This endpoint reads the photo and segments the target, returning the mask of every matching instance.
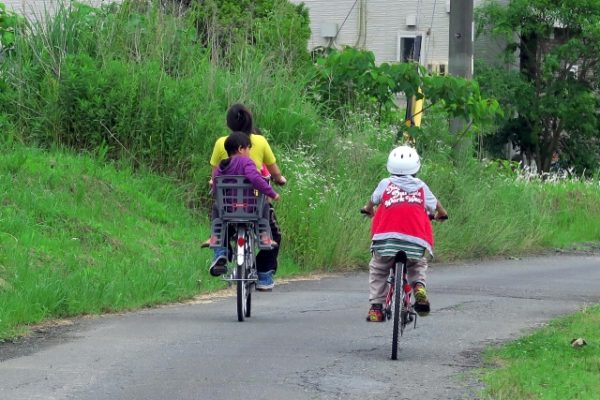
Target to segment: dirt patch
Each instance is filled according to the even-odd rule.
[[[73,340],[75,336],[71,334],[77,329],[78,324],[77,320],[52,320],[31,327],[26,335],[17,338],[0,341],[0,362],[13,358],[29,355],[48,347],[67,341]]]
[[[235,286],[232,285],[231,287],[213,292],[196,296],[189,300],[183,301],[176,304],[201,304],[210,303],[218,300],[235,296],[236,292]],[[288,284],[292,282],[321,280],[322,279],[338,276],[341,274],[327,273],[319,273],[315,274],[312,274],[308,276],[303,276],[278,279],[276,281],[276,286]],[[173,306],[173,304],[168,304],[157,307],[166,307]]]

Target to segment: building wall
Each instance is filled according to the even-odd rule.
[[[377,63],[398,61],[398,33],[422,33],[424,38],[421,61],[422,65],[435,64],[448,64],[448,41],[450,0],[362,0],[366,5],[367,22],[366,41],[366,48],[374,52]],[[358,25],[361,0],[290,0],[294,3],[304,3],[309,9],[311,21],[312,36],[309,43],[309,49],[330,44],[328,39],[323,39],[321,29],[324,23],[337,24],[340,29],[334,46],[357,45],[359,30]],[[496,62],[498,53],[505,47],[505,42],[482,36],[475,41],[474,48],[475,57],[480,58],[488,62]],[[417,26],[406,26],[408,16],[415,16]],[[474,7],[482,4],[485,0],[474,0]],[[509,0],[497,0],[502,4],[507,4]]]
[[[44,16],[47,10],[51,15],[55,9],[59,1],[57,0],[0,0],[2,2],[10,9],[31,19],[37,19]],[[80,3],[86,3],[98,6],[104,3],[111,3],[111,1],[101,0],[81,0]],[[70,0],[62,0],[68,4]]]
[[[331,41],[322,37],[322,29],[325,24],[337,24],[339,31],[338,35],[333,45],[338,48],[345,45],[356,46],[359,42],[359,23],[362,1],[366,5],[363,9],[366,13],[366,35],[365,48],[374,51],[377,63],[398,61],[398,33],[411,34],[421,33],[424,38],[421,61],[425,65],[434,62],[440,62],[447,63],[448,55],[448,37],[449,17],[446,6],[446,1],[425,0],[290,0],[294,3],[303,3],[308,7],[311,20],[312,36],[309,43],[310,49],[320,46],[328,46]],[[407,26],[407,16],[414,16],[415,26]]]
[[[6,4],[7,8],[11,9],[16,12],[29,18],[34,18],[32,17],[43,15],[45,9],[47,8],[52,9],[52,0],[0,0],[1,1]]]

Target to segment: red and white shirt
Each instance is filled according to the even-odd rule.
[[[427,213],[433,213],[437,205],[437,199],[425,183],[419,179],[411,176],[392,176],[381,181],[371,197],[373,203],[379,205],[371,225],[372,240],[398,239],[421,246],[433,254],[434,241],[432,227]]]

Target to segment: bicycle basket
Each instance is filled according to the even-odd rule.
[[[262,212],[265,202],[265,196],[256,190],[245,176],[219,176],[215,178],[216,200],[219,216],[223,220],[259,220],[262,216]]]

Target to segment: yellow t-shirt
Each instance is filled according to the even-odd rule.
[[[251,134],[250,137],[251,142],[250,157],[256,165],[259,172],[264,164],[271,165],[275,163],[276,159],[267,140],[262,135]],[[228,155],[225,149],[224,145],[227,135],[218,139],[215,143],[210,161],[211,166],[214,167],[218,166],[219,162],[228,158]]]

